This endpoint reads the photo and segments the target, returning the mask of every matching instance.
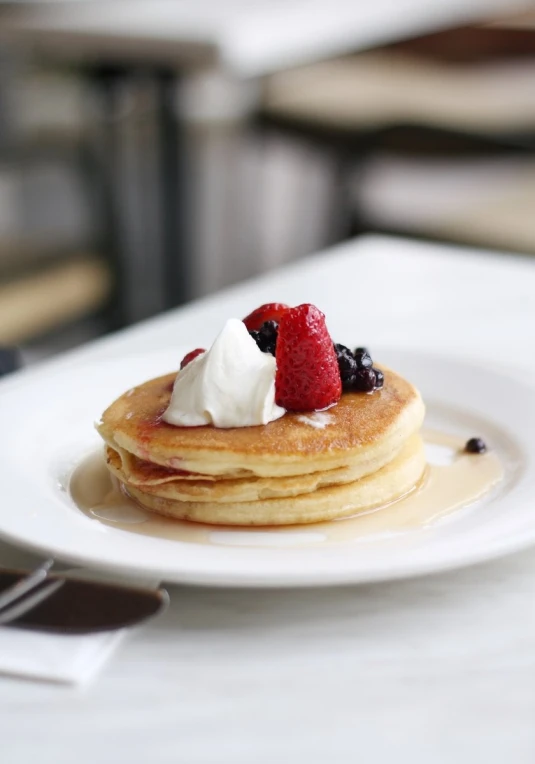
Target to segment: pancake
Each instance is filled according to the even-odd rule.
[[[273,478],[312,475],[342,468],[361,469],[360,476],[375,472],[394,458],[408,438],[419,430],[425,409],[418,391],[408,382],[394,372],[383,368],[385,376],[384,388],[371,394],[345,392],[338,403],[327,411],[306,414],[290,413],[266,425],[227,429],[211,427],[176,427],[163,422],[161,417],[169,403],[175,374],[169,374],[149,381],[129,391],[116,400],[104,413],[97,429],[108,445],[122,457],[125,453],[169,470],[182,470],[181,478],[185,481],[251,477]],[[160,473],[161,483],[173,483],[173,475]],[[132,476],[136,464],[130,460],[130,468],[126,467],[129,457],[123,460],[123,469],[129,469]]]
[[[323,487],[352,482],[383,467],[396,456],[397,452],[383,455],[383,460],[363,461],[348,466],[326,471],[285,477],[250,477],[232,478],[209,476],[205,477],[192,473],[183,477],[176,471],[146,462],[125,452],[121,453],[106,445],[106,460],[109,471],[121,482],[138,488],[146,493],[165,498],[183,501],[200,501],[221,503],[230,502],[256,501],[263,499],[288,497],[311,492]]]
[[[202,476],[198,474],[163,466],[140,458],[119,447],[106,446],[108,461],[121,471],[120,479],[138,485],[160,485],[178,480],[182,482],[191,481],[198,481],[201,476],[204,481],[214,481],[219,478],[213,475]]]
[[[306,524],[343,518],[393,502],[413,489],[423,477],[426,463],[423,443],[419,435],[413,435],[393,460],[381,469],[354,482],[320,488],[312,492],[292,497],[245,502],[228,502],[222,503],[179,501],[154,495],[131,485],[124,486],[127,493],[140,505],[149,510],[177,519],[217,525],[232,525],[253,526]]]

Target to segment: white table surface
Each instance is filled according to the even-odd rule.
[[[0,761],[4,764],[258,764],[295,762],[299,764],[351,764],[362,761],[378,764],[474,764],[534,764],[535,749],[535,550],[463,571],[408,582],[323,590],[253,592],[171,587],[172,604],[168,614],[132,634],[93,685],[81,691],[0,678]],[[60,372],[68,366],[191,341],[192,346],[207,344],[227,316],[241,316],[264,300],[313,301],[325,311],[331,332],[341,341],[454,353],[490,364],[512,364],[524,374],[535,375],[535,261],[385,237],[366,237],[241,285],[49,362]],[[17,376],[0,383],[0,404],[2,387],[18,384]],[[24,373],[38,377],[37,367]]]
[[[32,44],[52,55],[67,54],[74,58],[102,56],[198,63],[203,60],[217,60],[240,76],[258,76],[283,68],[386,43],[450,26],[460,25],[532,7],[528,0],[452,0],[440,3],[435,0],[376,0],[372,2],[354,2],[350,0],[149,0],[94,0],[90,1],[56,0],[52,2],[18,2],[2,19],[4,37]]]

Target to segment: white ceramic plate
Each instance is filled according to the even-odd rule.
[[[476,434],[491,441],[506,467],[506,476],[500,487],[479,502],[425,528],[394,535],[369,537],[366,541],[328,545],[289,545],[288,538],[280,546],[275,535],[260,547],[253,533],[250,546],[246,530],[234,539],[216,532],[212,544],[187,543],[146,536],[111,527],[86,517],[74,504],[67,489],[70,473],[83,457],[101,444],[92,425],[106,405],[127,388],[173,368],[180,351],[175,349],[172,355],[136,356],[59,373],[52,368],[0,389],[0,484],[3,492],[0,508],[0,535],[7,540],[66,561],[104,568],[135,576],[153,575],[167,581],[230,586],[302,586],[365,582],[414,576],[468,565],[515,551],[535,542],[535,388],[514,378],[451,359],[399,352],[380,353],[380,359],[413,381],[420,389],[427,404],[430,424],[467,437]]]

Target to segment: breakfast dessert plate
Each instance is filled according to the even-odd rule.
[[[422,434],[429,466],[425,482],[400,501],[353,518],[281,527],[247,527],[203,524],[167,519],[131,501],[118,491],[105,465],[103,443],[94,425],[111,402],[132,387],[175,370],[188,347],[169,352],[121,358],[116,361],[72,368],[59,374],[52,368],[7,382],[0,391],[0,420],[4,434],[0,451],[0,477],[3,493],[0,509],[0,537],[65,561],[113,570],[136,577],[154,576],[167,581],[222,586],[312,586],[377,581],[421,575],[482,562],[535,543],[535,444],[535,388],[514,377],[459,360],[403,351],[374,350],[383,367],[393,368],[417,387],[427,407]],[[485,454],[468,454],[462,449],[465,442],[476,435],[489,447]],[[420,446],[408,441],[399,458],[413,465]],[[310,431],[329,427],[329,419],[318,414],[309,417]]]

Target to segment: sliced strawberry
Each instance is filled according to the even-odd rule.
[[[180,365],[180,369],[182,369],[199,355],[205,352],[205,349],[201,348],[198,348],[193,350],[186,354],[182,360]]]
[[[282,315],[279,324],[276,352],[277,367],[275,385],[276,403],[290,411],[306,411],[322,409],[339,401],[342,391],[341,378],[336,354],[332,340],[326,326],[324,314],[313,305],[304,304],[288,310]]]
[[[287,304],[273,302],[275,303],[270,303],[264,304],[255,310],[243,319],[243,322],[248,330],[248,331],[259,330],[263,323],[267,321],[272,320],[279,322],[282,314],[290,308]]]

